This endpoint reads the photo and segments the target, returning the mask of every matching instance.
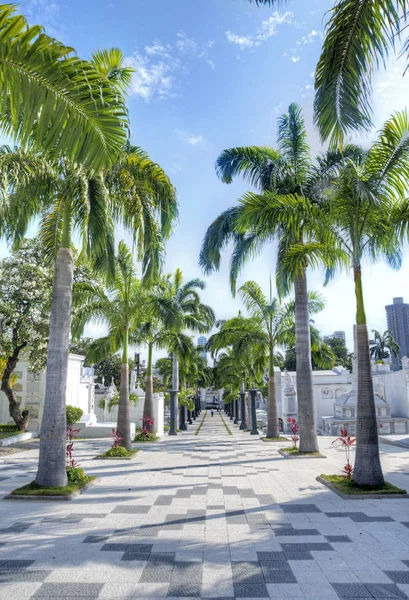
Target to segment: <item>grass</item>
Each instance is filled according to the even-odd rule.
[[[138,452],[139,452],[139,448],[134,449],[131,451],[126,451],[126,453],[117,454],[110,452],[114,449],[110,448],[109,450],[102,454],[98,455],[100,459],[101,458],[119,458],[117,459],[126,458],[132,456]],[[124,450],[126,450],[125,447]]]
[[[233,435],[232,432],[225,421],[222,415],[220,414],[222,421],[229,435]]]
[[[195,435],[198,435],[200,431],[201,427],[202,427],[207,414],[207,410],[206,410],[203,417],[201,422],[195,432]]]
[[[397,487],[385,481],[382,487],[377,487],[365,485],[358,485],[353,480],[349,480],[340,475],[329,475],[321,474],[321,477],[333,485],[337,489],[343,493],[352,495],[357,494],[361,495],[364,494],[380,494],[384,495],[393,494],[407,494],[406,490]]]
[[[265,437],[261,438],[263,442],[288,442],[288,438],[279,436],[281,437]]]
[[[8,424],[0,424],[0,440],[3,439],[17,435],[20,433],[26,433],[23,431],[19,431],[17,426],[16,425]]]
[[[311,452],[306,452],[300,453],[298,448],[290,447],[286,448],[282,448],[281,450],[289,454],[295,455],[299,455],[303,456],[304,455],[315,455],[319,456],[323,455],[321,453],[317,451]]]
[[[16,489],[11,492],[11,495],[36,496],[67,496],[83,488],[87,484],[96,479],[96,476],[86,476],[85,480],[79,484],[70,483],[66,486],[52,487],[46,487],[38,485],[35,481]]]

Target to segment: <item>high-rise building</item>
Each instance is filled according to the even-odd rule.
[[[335,331],[332,336],[332,337],[340,339],[344,341],[346,340],[345,333],[345,331]]]
[[[387,327],[391,332],[393,338],[400,348],[400,352],[398,358],[392,355],[391,370],[397,370],[401,368],[401,358],[405,356],[409,356],[409,304],[404,303],[403,297],[393,298],[393,305],[386,305]]]
[[[198,339],[197,343],[198,347],[202,349],[201,354],[200,352],[201,357],[206,359],[207,357],[207,353],[206,349],[207,339],[205,336],[200,336]]]

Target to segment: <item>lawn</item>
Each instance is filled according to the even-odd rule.
[[[54,487],[47,487],[41,486],[34,481],[26,485],[12,491],[10,495],[29,496],[67,496],[83,488],[97,477],[94,476],[87,476],[81,484],[70,483],[66,486]]]
[[[407,494],[406,490],[397,487],[385,481],[383,487],[376,487],[356,484],[353,480],[349,480],[340,475],[328,475],[322,474],[321,477],[333,485],[337,489],[343,493],[352,495],[357,494],[361,495],[364,494],[380,494],[384,495],[393,494]]]

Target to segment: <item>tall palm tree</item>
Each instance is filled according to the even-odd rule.
[[[405,37],[401,44],[402,32],[407,29],[409,12],[409,0],[338,0],[330,11],[325,30],[325,37],[321,54],[315,73],[315,90],[314,117],[322,140],[330,139],[333,145],[342,145],[346,134],[358,131],[362,132],[369,131],[373,127],[371,101],[372,79],[380,63],[384,63],[390,55],[396,51],[396,40],[400,42],[401,55],[409,53],[409,38]],[[248,0],[258,5],[279,6],[282,0]]]
[[[40,25],[29,26],[23,16],[17,13],[14,4],[1,4],[0,9],[0,131],[20,144],[51,153],[55,156],[64,157],[89,169],[96,170],[110,166],[117,158],[126,141],[128,133],[128,119],[123,97],[99,71],[94,63],[77,58],[73,49],[46,35]],[[122,67],[122,80],[130,80],[132,69]]]
[[[140,282],[136,277],[132,254],[122,240],[118,247],[114,282],[107,288],[97,283],[78,282],[74,285],[73,304],[74,309],[73,322],[73,332],[74,338],[80,338],[86,325],[91,322],[108,326],[108,334],[94,341],[89,347],[89,359],[93,362],[99,362],[104,358],[122,350],[122,355],[117,429],[122,438],[121,443],[128,451],[132,449],[130,426],[129,383],[129,339],[135,331],[141,318],[142,308],[146,302]]]
[[[71,248],[72,231],[79,232],[83,245],[80,258],[91,257],[97,267],[112,275],[114,268],[114,222],[119,222],[134,235],[145,281],[153,282],[161,266],[163,255],[163,241],[170,233],[170,225],[177,214],[175,192],[163,171],[140,149],[129,148],[108,173],[92,173],[80,166],[64,161],[56,161],[39,154],[4,148],[0,154],[0,180],[6,202],[5,220],[8,236],[17,244],[33,220],[40,218],[40,235],[44,247],[55,260],[55,274],[47,364],[45,408],[41,436],[38,483],[47,486],[63,485],[65,480],[65,392],[67,372],[74,258]]]
[[[305,125],[301,110],[296,104],[291,104],[287,113],[278,119],[278,151],[268,147],[239,147],[223,151],[216,163],[216,171],[223,182],[230,183],[237,174],[261,190],[262,194],[247,193],[240,200],[240,205],[227,210],[218,217],[208,229],[201,249],[200,264],[207,273],[220,267],[221,252],[231,240],[234,245],[230,266],[231,287],[234,293],[238,274],[244,263],[262,250],[263,244],[278,240],[277,286],[280,296],[287,294],[293,285],[295,294],[296,347],[297,357],[297,391],[300,426],[300,452],[318,451],[315,416],[315,407],[312,384],[310,325],[308,306],[307,271],[309,263],[305,256],[300,257],[299,269],[293,277],[286,268],[285,258],[289,247],[296,241],[302,244],[307,240],[304,229],[305,211],[289,213],[281,207],[285,205],[280,200],[296,204],[299,197],[311,213],[320,200],[323,188],[335,166],[354,155],[355,149],[346,147],[342,156],[337,150],[318,158],[315,167],[310,158]]]
[[[279,437],[278,417],[276,397],[274,368],[275,364],[274,353],[278,346],[292,345],[293,338],[295,333],[295,303],[291,302],[284,306],[280,305],[278,299],[272,297],[271,281],[270,284],[270,298],[266,297],[257,283],[253,281],[247,281],[239,290],[239,294],[249,313],[250,317],[260,328],[265,334],[266,349],[269,360],[268,376],[269,374],[268,392],[267,437]],[[315,292],[309,292],[308,305],[309,314],[316,313],[324,308],[323,298]],[[311,338],[313,329],[311,326]]]
[[[369,339],[370,352],[371,356],[376,360],[382,360],[387,358],[391,355],[396,357],[399,355],[400,349],[399,345],[394,340],[392,332],[389,329],[382,333],[376,330],[372,330],[374,335],[374,339]]]
[[[199,291],[205,289],[205,282],[199,279],[193,279],[184,283],[182,271],[178,268],[173,275],[169,275],[165,286],[166,294],[173,306],[173,311],[177,316],[172,326],[173,333],[181,333],[187,330],[200,333],[205,333],[210,330],[215,321],[215,315],[213,309],[209,306],[202,303],[200,299]],[[178,390],[179,382],[179,353],[176,351],[172,353],[173,359],[173,364],[172,387],[174,391]],[[178,399],[176,393],[171,408],[173,415],[177,415],[177,407]]]
[[[399,268],[401,262],[400,241],[399,236],[402,224],[395,224],[395,214],[399,214],[409,178],[409,117],[407,111],[402,111],[389,118],[379,133],[378,138],[369,150],[357,152],[355,160],[351,160],[343,167],[329,189],[327,198],[317,216],[317,227],[325,227],[338,245],[344,257],[339,266],[347,266],[353,271],[356,306],[358,376],[357,434],[356,457],[353,479],[359,484],[378,486],[383,484],[383,474],[380,462],[376,415],[366,319],[362,278],[362,263],[365,258],[375,261],[383,256],[393,268]],[[300,253],[303,257],[310,252],[316,261],[320,255],[321,249],[319,244],[301,246],[296,244],[287,252],[287,268],[296,272]],[[327,279],[335,273],[332,265],[327,274]]]

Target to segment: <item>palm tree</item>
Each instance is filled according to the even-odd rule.
[[[369,151],[357,151],[355,160],[351,160],[341,168],[339,176],[335,178],[318,215],[316,226],[322,228],[322,223],[338,245],[344,257],[339,266],[347,266],[353,270],[356,304],[358,378],[357,433],[356,458],[353,478],[356,483],[380,487],[384,480],[380,462],[376,414],[362,280],[362,264],[364,257],[374,261],[383,256],[393,268],[399,268],[401,262],[400,239],[402,224],[395,221],[396,214],[403,214],[401,209],[409,178],[409,118],[407,112],[403,111],[392,116],[384,125]],[[296,271],[300,253],[303,257],[310,252],[316,261],[319,256],[325,262],[319,243],[303,246],[295,244],[287,254],[287,269]],[[334,274],[333,264],[327,274],[327,279]]]
[[[369,340],[370,352],[371,356],[376,360],[382,360],[388,358],[391,354],[396,357],[399,355],[400,349],[399,345],[394,340],[392,332],[389,329],[382,333],[376,330],[372,330],[374,335],[374,339]]]
[[[73,49],[46,35],[40,25],[29,26],[24,17],[16,12],[14,4],[2,4],[0,8],[0,54],[2,67],[0,74],[0,131],[20,144],[51,153],[55,156],[64,157],[89,169],[96,170],[108,167],[116,160],[127,139],[128,131],[128,119],[123,97],[105,76],[97,70],[95,63],[79,59]],[[122,81],[130,81],[132,69],[121,66]]]
[[[239,175],[261,190],[262,194],[247,193],[240,200],[240,205],[227,210],[218,217],[209,228],[203,242],[199,263],[207,273],[220,268],[221,252],[231,240],[234,245],[230,266],[231,287],[234,294],[238,274],[244,263],[262,250],[264,244],[276,239],[278,243],[277,288],[280,296],[286,295],[294,284],[295,293],[296,348],[297,356],[297,394],[299,410],[301,452],[313,452],[318,450],[315,417],[315,407],[312,384],[310,325],[308,306],[307,273],[308,261],[305,256],[299,257],[299,269],[293,277],[287,270],[285,260],[288,250],[295,241],[301,244],[307,241],[304,230],[306,210],[313,213],[320,200],[323,188],[334,168],[356,152],[353,147],[345,147],[343,155],[335,151],[318,158],[316,167],[311,163],[305,125],[301,110],[296,104],[291,104],[287,114],[278,119],[278,151],[265,147],[241,147],[225,150],[216,161],[216,171],[224,183],[231,183],[234,176]],[[294,202],[294,211],[287,211],[286,205]],[[299,211],[299,198],[305,206]]]
[[[136,277],[132,254],[123,241],[119,243],[116,259],[115,279],[107,289],[97,283],[77,282],[74,286],[73,305],[74,309],[73,320],[73,338],[80,338],[86,325],[91,322],[108,326],[108,334],[94,341],[89,347],[89,359],[93,362],[99,362],[104,358],[122,350],[122,355],[117,430],[122,437],[121,443],[129,452],[132,448],[130,425],[129,382],[129,340],[138,325],[141,318],[141,312],[146,300],[141,287],[141,283]]]
[[[172,327],[172,332],[179,334],[186,330],[202,333],[209,331],[215,322],[215,316],[213,310],[210,306],[203,304],[200,299],[199,290],[205,289],[205,283],[199,279],[192,279],[183,284],[183,275],[181,270],[177,269],[173,276],[169,275],[165,286],[167,298],[171,301],[173,308],[173,313],[177,315]],[[180,353],[174,350],[173,355],[173,363],[172,388],[176,392],[180,383],[179,378],[179,363]],[[174,401],[171,405],[171,414],[177,415],[177,405],[178,401],[177,394],[174,394]],[[174,431],[170,430],[169,434],[174,435]]]
[[[48,486],[63,485],[65,480],[65,391],[67,371],[74,258],[71,248],[72,231],[78,232],[82,238],[83,246],[80,258],[91,257],[98,268],[112,274],[114,270],[114,221],[119,222],[135,236],[145,282],[152,282],[160,269],[163,256],[163,240],[170,234],[170,224],[177,213],[175,191],[160,167],[151,161],[142,150],[130,148],[108,173],[91,173],[79,165],[73,165],[67,161],[55,161],[41,155],[5,148],[0,154],[0,178],[7,203],[5,218],[8,236],[17,244],[33,220],[40,218],[40,238],[45,249],[55,260],[55,275],[48,351],[45,408],[41,436],[38,484]]]
[[[315,121],[322,139],[331,141],[334,146],[341,146],[347,133],[359,131],[364,133],[373,127],[371,102],[372,78],[380,63],[385,63],[391,52],[395,52],[396,42],[407,27],[409,11],[409,0],[368,0],[360,1],[338,0],[330,11],[325,33],[326,33],[320,58],[315,72],[315,88],[316,92],[314,105]],[[282,0],[248,0],[258,5],[279,6]],[[405,38],[402,45],[401,55],[409,53],[409,37]]]

